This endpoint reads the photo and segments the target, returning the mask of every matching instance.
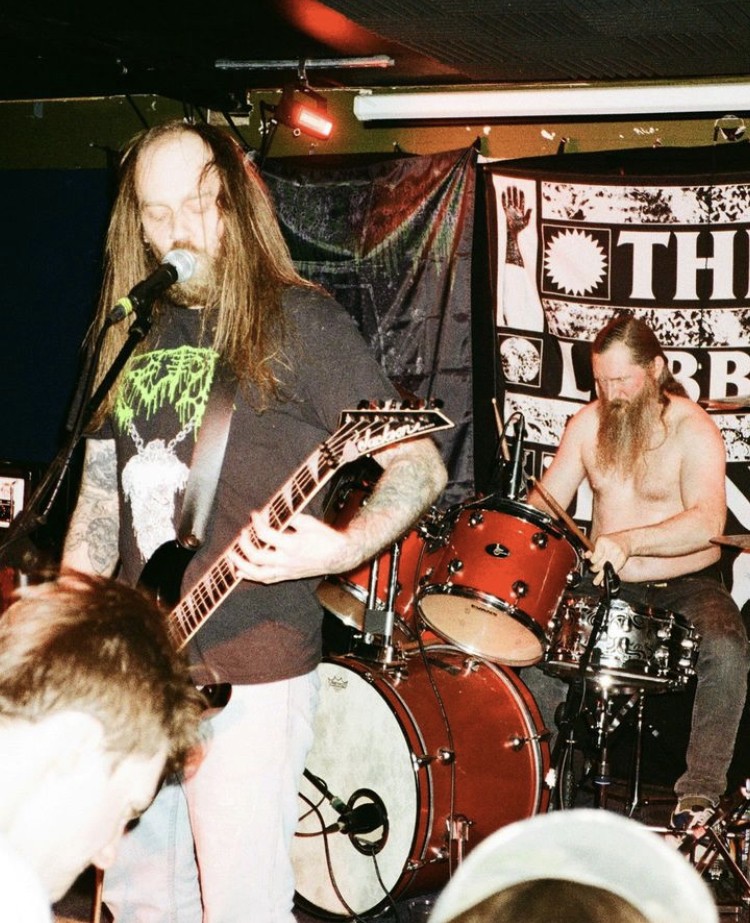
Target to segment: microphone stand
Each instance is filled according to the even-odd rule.
[[[90,396],[103,342],[114,320],[108,319],[97,339],[94,349],[81,377],[78,388],[80,395],[67,439],[48,467],[42,479],[19,514],[12,522],[0,546],[0,567],[10,566],[27,574],[40,568],[41,554],[30,538],[31,534],[47,523],[49,513],[59,492],[70,465],[74,451],[82,435],[138,344],[145,338],[152,326],[153,299],[135,306],[136,317],[131,326],[126,340],[93,396]]]

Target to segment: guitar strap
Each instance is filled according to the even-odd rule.
[[[207,523],[211,512],[228,439],[238,382],[232,372],[222,363],[217,363],[216,369],[205,411],[194,447],[188,479],[183,502],[181,520],[177,536],[180,544],[190,550],[197,549],[204,542]]]

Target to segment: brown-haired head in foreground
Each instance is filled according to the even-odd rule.
[[[112,754],[114,763],[129,755],[154,756],[166,743],[168,747],[167,772],[178,771],[199,741],[199,721],[206,702],[191,682],[186,659],[176,651],[167,633],[165,615],[141,592],[106,579],[67,572],[57,579],[24,589],[0,618],[0,721],[9,718],[35,722],[56,711],[77,710],[96,717],[104,729],[107,750]]]
[[[537,879],[516,884],[485,899],[453,919],[452,923],[549,923],[648,923],[648,919],[625,899],[605,889],[560,879]]]

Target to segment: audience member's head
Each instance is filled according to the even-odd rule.
[[[203,698],[190,682],[186,661],[176,653],[167,633],[163,614],[138,591],[107,581],[72,573],[25,590],[0,618],[0,837],[37,872],[53,900],[60,897],[90,862],[104,868],[112,862],[125,826],[148,806],[165,774],[182,768],[197,742]]]
[[[438,899],[429,923],[581,923],[718,923],[717,908],[708,888],[686,858],[641,824],[605,810],[573,810],[542,815],[504,827],[478,845],[463,862]]]

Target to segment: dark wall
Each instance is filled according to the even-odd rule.
[[[3,256],[0,274],[0,404],[3,416],[0,431],[0,459],[45,462],[54,456],[77,371],[80,345],[92,315],[99,287],[102,245],[109,208],[109,173],[105,170],[0,171],[0,196],[3,218],[0,228],[0,252]]]

